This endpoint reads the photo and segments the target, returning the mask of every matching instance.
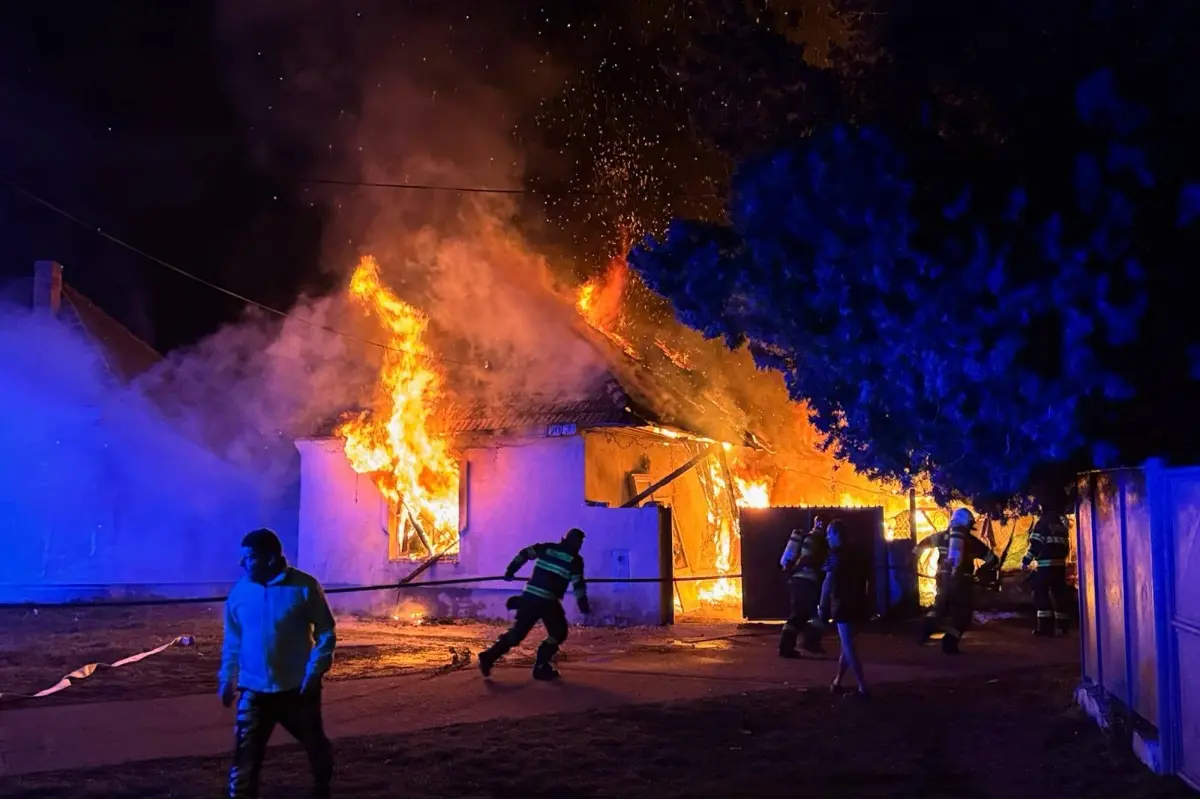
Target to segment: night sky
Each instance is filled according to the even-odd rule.
[[[685,44],[690,2],[601,0],[571,4],[447,2],[294,3],[118,0],[88,4],[56,2],[4,4],[0,17],[1,175],[88,223],[228,290],[285,310],[300,292],[321,293],[336,287],[354,253],[330,245],[330,222],[354,202],[387,203],[386,190],[309,185],[304,179],[407,181],[415,175],[362,174],[339,152],[371,89],[395,78],[452,98],[466,83],[502,94],[506,119],[480,121],[486,128],[507,128],[512,143],[504,164],[491,164],[477,151],[457,169],[457,184],[607,192],[609,197],[523,196],[516,224],[559,263],[583,272],[614,247],[621,227],[660,228],[672,213],[709,214],[719,207],[711,196],[727,178],[728,166],[698,143],[690,128],[688,108],[663,67]],[[196,340],[237,317],[244,303],[181,277],[84,229],[5,187],[0,190],[4,276],[26,276],[37,258],[60,260],[71,283],[163,352]],[[390,70],[382,56],[407,52],[415,56]],[[417,111],[398,106],[397,120]]]

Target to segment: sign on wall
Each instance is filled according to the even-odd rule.
[[[548,426],[546,434],[547,437],[557,437],[572,436],[576,434],[578,426],[574,423],[565,423],[563,424],[557,424]]]
[[[631,574],[630,555],[627,549],[612,550],[612,578],[619,581],[623,579],[628,580]],[[611,585],[614,592],[628,591],[630,583],[618,582]]]

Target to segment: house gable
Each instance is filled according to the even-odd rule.
[[[110,375],[117,381],[128,383],[163,360],[162,355],[81,293],[62,280],[62,267],[55,262],[43,261],[35,265],[34,275],[13,281],[5,287],[3,294],[5,300],[19,307],[45,311],[64,324],[81,332],[96,345]]]
[[[77,325],[100,349],[110,373],[119,381],[127,383],[156,366],[164,357],[79,292],[65,283],[62,288],[62,307],[59,316],[70,324]]]

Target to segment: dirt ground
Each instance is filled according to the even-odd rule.
[[[222,608],[214,606],[147,607],[102,609],[0,608],[0,693],[31,694],[54,685],[68,673],[88,663],[109,663],[153,648],[184,634],[194,638],[191,647],[176,646],[136,664],[112,670],[101,667],[95,674],[54,695],[34,700],[4,698],[3,708],[34,703],[40,706],[155,698],[215,691],[222,632]],[[469,651],[475,653],[489,645],[504,628],[501,624],[438,622],[416,625],[408,621],[342,618],[338,620],[339,643],[330,681],[388,677],[449,669]],[[575,629],[563,660],[606,652],[628,653],[631,649],[670,647],[674,636],[663,629]],[[535,637],[509,656],[510,663],[531,662],[539,638]]]
[[[423,796],[826,796],[1193,797],[1178,781],[1156,778],[1073,707],[1070,695],[1079,678],[1077,665],[879,686],[875,698],[833,697],[823,691],[765,690],[670,704],[634,705],[592,712],[429,728],[414,734],[338,739],[338,795],[370,797]],[[0,610],[0,691],[28,693],[45,688],[84,663],[124,658],[186,633],[196,638],[193,647],[176,647],[130,667],[101,671],[54,696],[31,701],[6,700],[0,708],[163,697],[214,691],[221,630],[219,607]],[[476,652],[500,631],[498,624],[403,624],[390,621],[339,619],[339,648],[332,680],[437,672],[467,651]],[[204,757],[133,763],[97,769],[40,773],[0,779],[0,797],[198,797],[222,795],[227,759]],[[707,633],[703,625],[674,629],[575,629],[563,655],[565,661],[605,660],[604,655],[709,648],[770,648],[775,628],[727,626]],[[304,796],[308,789],[303,754],[289,747],[271,750],[262,788],[266,796]],[[862,641],[865,661],[920,659],[920,648],[896,647],[898,633],[876,632]],[[531,661],[534,642],[513,654],[512,661]]]
[[[1193,795],[1176,780],[1156,778],[1116,747],[1069,702],[1078,671],[1070,666],[884,687],[871,699],[775,689],[683,703],[623,707],[606,711],[436,728],[411,735],[338,740],[337,796],[376,797],[417,796],[606,796],[787,797],[808,796],[1185,797]],[[214,797],[222,795],[228,762],[223,758],[191,758],[131,764],[95,770],[38,774],[0,780],[0,796],[47,797]],[[290,746],[270,751],[263,778],[264,796],[306,796],[309,790],[303,753]]]

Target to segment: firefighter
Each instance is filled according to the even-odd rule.
[[[521,595],[509,604],[510,609],[515,606],[516,616],[514,623],[491,647],[479,654],[479,668],[485,677],[489,676],[496,661],[514,647],[520,644],[540,620],[544,625],[548,635],[537,648],[533,673],[534,679],[550,681],[560,676],[551,661],[568,635],[568,624],[561,600],[572,582],[577,607],[584,614],[590,614],[590,608],[584,577],[584,564],[580,552],[585,536],[582,530],[573,527],[558,543],[535,544],[519,552],[509,564],[504,575],[505,580],[513,580],[518,570],[528,561],[535,560],[534,570]]]
[[[1029,538],[1029,548],[1022,561],[1022,569],[1033,569],[1031,581],[1037,615],[1037,624],[1034,633],[1039,636],[1055,636],[1056,630],[1065,636],[1069,632],[1070,626],[1068,611],[1070,604],[1070,592],[1066,578],[1066,561],[1069,551],[1067,520],[1060,516],[1043,514],[1036,522]]]
[[[985,542],[973,535],[968,535],[966,541],[968,565],[980,560],[984,562],[974,571],[975,576],[982,582],[993,573],[998,574],[1001,567],[1000,559],[988,546]],[[913,550],[915,555],[930,549],[937,549],[939,553],[939,566],[947,557],[947,552],[949,544],[949,531],[941,531],[930,536],[920,542]],[[987,578],[987,583],[995,583],[995,578]],[[966,571],[970,574],[971,570],[969,566]]]
[[[781,569],[785,571],[792,570],[789,583],[790,595],[790,615],[783,628],[779,644],[780,656],[786,658],[799,658],[796,648],[797,640],[803,630],[803,647],[807,652],[821,653],[820,631],[808,622],[817,615],[828,549],[823,521],[819,517],[814,520],[812,530],[806,535],[798,529],[792,530],[788,543],[780,560]]]
[[[959,642],[971,624],[973,612],[973,582],[974,562],[976,558],[995,558],[989,547],[971,534],[976,519],[969,509],[961,507],[952,514],[948,531],[940,532],[920,543],[913,551],[936,547],[939,551],[937,579],[937,593],[933,609],[926,616],[919,640],[924,644],[939,627],[943,631],[942,650],[947,654],[959,653]]]

